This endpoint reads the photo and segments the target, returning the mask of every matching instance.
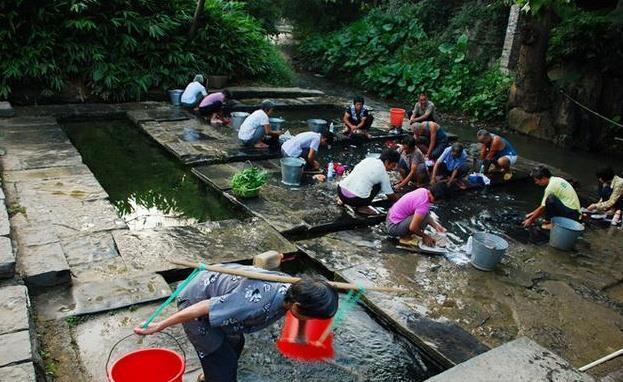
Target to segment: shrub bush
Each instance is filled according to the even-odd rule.
[[[50,0],[38,2],[19,0],[0,0],[4,21],[0,26],[0,98],[7,98],[14,87],[39,88],[43,97],[61,93],[68,83],[77,82],[102,99],[118,101],[141,99],[150,88],[166,89],[186,85],[194,73],[225,74],[235,78],[260,78],[275,83],[284,83],[291,80],[292,75],[279,53],[268,41],[259,23],[245,12],[242,4],[221,0],[206,0],[203,24],[191,40],[187,36],[196,3],[190,0],[81,0]]]
[[[495,69],[487,70],[467,59],[468,47],[468,36],[464,33],[450,41],[441,44],[426,33],[418,19],[419,7],[405,6],[399,11],[387,12],[383,9],[373,9],[366,16],[341,30],[326,34],[314,35],[307,39],[299,46],[298,53],[299,60],[307,69],[331,76],[345,77],[360,87],[385,97],[390,97],[414,103],[420,91],[428,92],[435,103],[444,108],[463,111],[479,119],[500,118],[503,114],[507,93],[511,83],[510,79]]]

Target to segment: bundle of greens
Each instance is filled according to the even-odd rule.
[[[233,194],[239,197],[248,198],[257,196],[262,186],[266,183],[268,176],[267,172],[257,167],[250,167],[240,171],[234,175],[231,181],[231,186]]]

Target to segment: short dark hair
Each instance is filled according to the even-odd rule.
[[[484,129],[479,129],[477,133],[477,137],[490,136],[491,134],[488,130]]]
[[[285,302],[298,304],[297,309],[298,313],[311,318],[320,319],[327,319],[333,317],[337,311],[338,307],[339,299],[337,292],[324,280],[316,278],[304,278],[291,285],[286,293]]]
[[[418,98],[422,96],[427,97],[427,93],[425,92],[421,92],[418,94]]]
[[[355,95],[357,96],[354,96],[353,100],[353,104],[357,104],[355,103],[360,102],[363,104],[365,103],[363,97],[359,95]]]
[[[451,148],[451,152],[457,152],[462,153],[464,149],[464,148],[463,144],[459,142],[456,142],[452,144]]]
[[[335,138],[335,134],[327,130],[324,130],[321,134],[321,138],[327,139],[326,140],[327,144],[331,144],[334,142]]]
[[[260,105],[261,109],[265,111],[268,111],[274,108],[274,104],[272,101],[267,99],[268,100],[263,100]]]
[[[231,93],[228,89],[224,89],[223,91],[222,89],[222,94],[224,95],[226,99],[230,99],[232,98],[232,94]]]
[[[389,161],[387,162],[394,163],[398,163],[400,160],[400,155],[396,150],[390,149],[384,149],[379,158],[382,162]]]
[[[449,188],[446,182],[438,182],[433,185],[430,189],[430,191],[434,197],[435,201],[447,199],[449,195]]]
[[[604,167],[599,169],[596,173],[597,178],[599,178],[603,180],[608,182],[612,180],[615,176],[614,171],[609,165],[608,167]]]
[[[531,177],[536,179],[551,178],[552,175],[550,171],[547,167],[541,165],[536,167],[535,167],[530,171],[530,175]]]
[[[411,136],[407,136],[407,137],[403,139],[402,143],[411,149],[416,147],[416,139]]]

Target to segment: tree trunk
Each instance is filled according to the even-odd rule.
[[[539,112],[548,109],[551,105],[551,85],[547,76],[546,56],[551,25],[551,15],[545,15],[539,19],[526,14],[521,29],[520,46],[515,83],[513,84],[509,98],[509,109],[520,108],[529,113]]]
[[[200,17],[203,15],[205,0],[197,0],[197,4],[192,23],[188,34],[189,38],[192,38],[197,30]]]

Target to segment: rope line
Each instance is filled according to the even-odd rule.
[[[559,89],[560,93],[562,94],[574,103],[589,112],[607,121],[612,124],[621,128],[623,128],[623,124],[621,124],[595,111],[582,104],[578,101],[573,98],[569,95],[562,89]]]

